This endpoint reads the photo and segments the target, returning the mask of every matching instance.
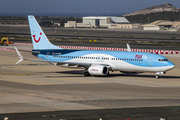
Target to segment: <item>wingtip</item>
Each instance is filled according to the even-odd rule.
[[[126,43],[127,47],[127,51],[130,52],[131,50],[131,49],[128,43]]]
[[[17,56],[21,59],[14,65],[16,65],[25,59],[23,57],[20,53],[19,50],[15,47],[14,47],[16,51],[16,53],[19,55]]]

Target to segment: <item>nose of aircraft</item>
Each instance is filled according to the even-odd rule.
[[[167,68],[167,70],[169,70],[175,67],[175,65],[171,62],[169,61],[166,66]]]
[[[170,66],[171,69],[175,67],[174,63],[172,66]]]

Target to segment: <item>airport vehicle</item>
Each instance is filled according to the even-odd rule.
[[[27,60],[43,62],[48,62],[55,65],[65,67],[75,67],[82,68],[86,71],[84,71],[84,76],[91,76],[89,75],[98,76],[105,76],[109,75],[109,71],[119,71],[123,73],[128,73],[135,74],[143,72],[155,72],[156,74],[156,78],[160,78],[159,77],[160,74],[164,74],[169,70],[173,68],[174,68],[174,64],[171,62],[166,58],[160,55],[150,53],[140,52],[132,52],[129,45],[127,43],[127,51],[109,51],[87,50],[71,50],[63,49],[50,43],[48,39],[36,20],[33,15],[29,15],[28,17],[30,28],[33,45],[33,50],[31,51],[33,55],[43,60],[38,60],[26,59],[21,55],[17,48],[15,48],[20,59],[16,64],[17,64],[23,60]]]
[[[14,44],[14,43],[9,41],[9,37],[3,37],[0,42],[1,46],[8,46],[10,44]]]

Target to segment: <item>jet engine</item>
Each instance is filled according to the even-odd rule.
[[[89,74],[94,75],[98,75],[105,76],[109,74],[108,68],[106,66],[100,65],[92,65],[94,66],[90,66],[88,70]]]

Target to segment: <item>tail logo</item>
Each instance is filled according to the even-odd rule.
[[[33,35],[34,40],[37,44],[40,40],[41,38],[40,36],[38,40],[37,41],[35,37],[37,36],[35,35]],[[40,34],[41,35],[42,35],[41,31]]]

